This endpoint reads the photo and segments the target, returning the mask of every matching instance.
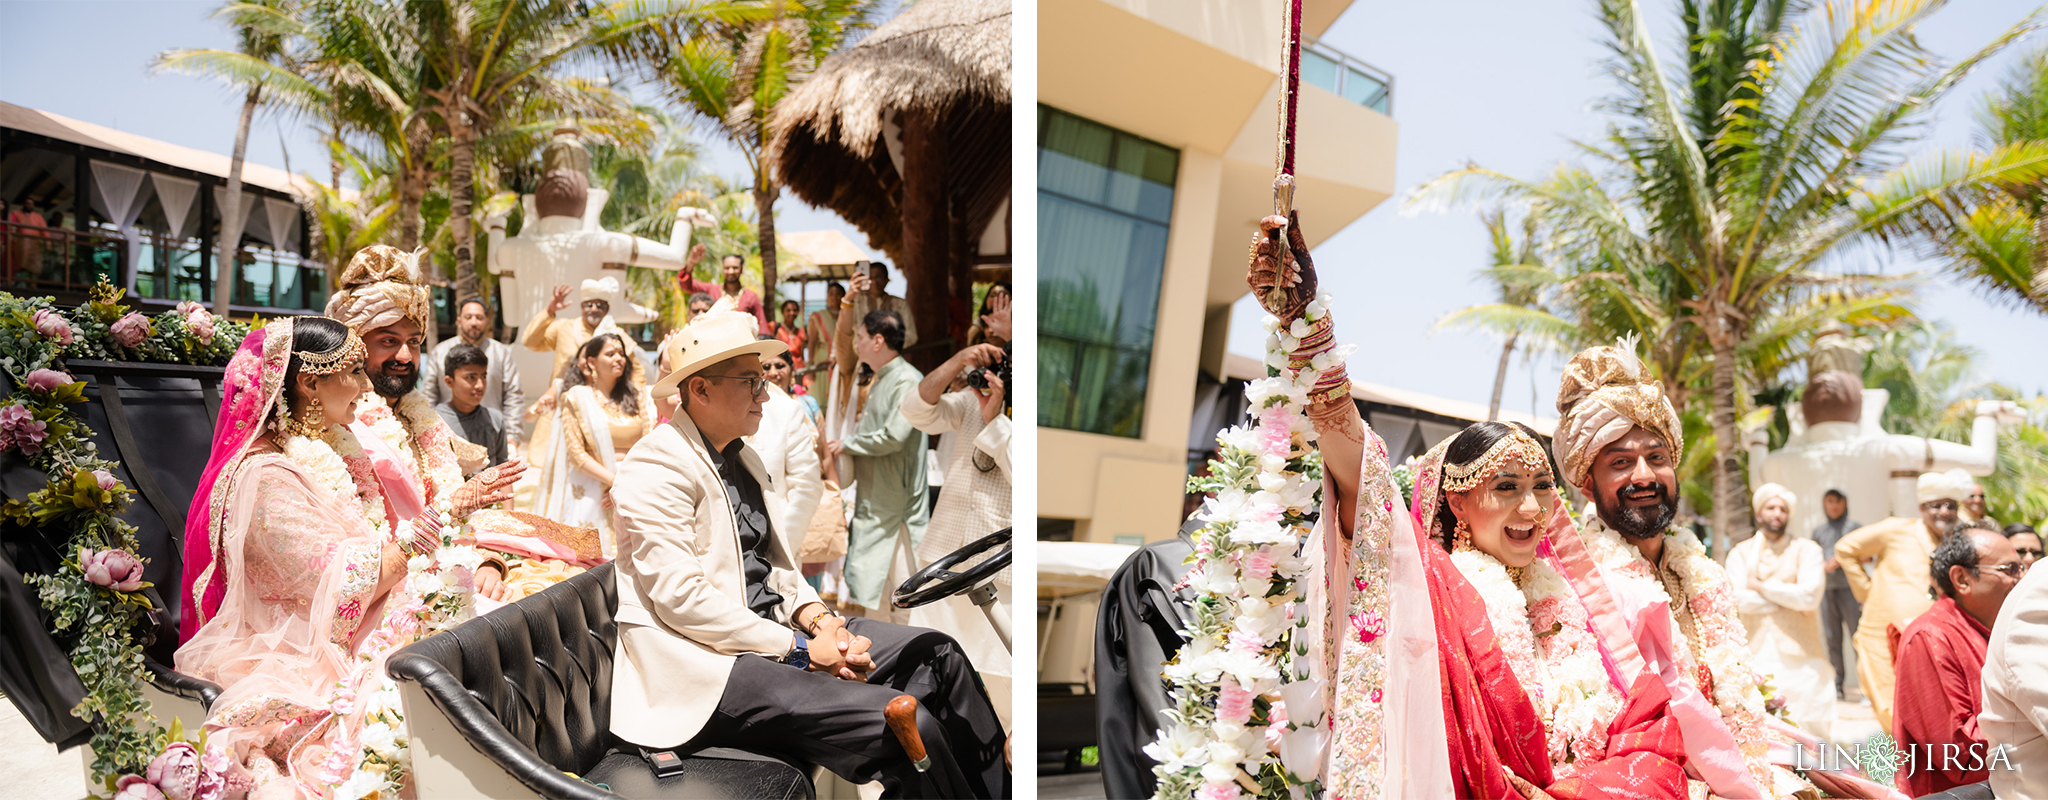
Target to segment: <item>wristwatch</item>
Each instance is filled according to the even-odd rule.
[[[809,637],[802,632],[794,632],[794,645],[792,649],[785,657],[785,663],[800,669],[808,670],[810,663],[808,648]]]

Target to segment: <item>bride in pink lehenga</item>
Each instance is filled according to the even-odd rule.
[[[398,536],[387,535],[383,503],[367,462],[346,427],[368,383],[362,340],[340,323],[323,317],[281,319],[250,333],[229,366],[211,455],[188,519],[184,571],[185,642],[175,654],[176,669],[223,685],[206,726],[211,744],[226,747],[251,798],[321,797],[355,775],[366,709],[355,698],[376,691],[385,655],[420,635],[416,603],[404,589],[407,558],[431,548],[439,533],[437,523],[406,524]]]

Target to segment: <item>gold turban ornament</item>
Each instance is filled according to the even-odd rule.
[[[430,288],[422,283],[419,260],[425,250],[408,253],[397,248],[381,244],[367,247],[357,252],[342,273],[339,290],[327,300],[326,314],[361,333],[389,326],[403,319],[411,319],[426,332],[433,329]]]
[[[1682,457],[1682,427],[1678,414],[1664,394],[1661,383],[1651,376],[1636,354],[1638,338],[1634,334],[1618,339],[1616,345],[1593,347],[1576,354],[1565,367],[1557,401],[1559,421],[1553,447],[1565,478],[1574,485],[1585,487],[1593,461],[1602,448],[1622,438],[1638,426],[1658,435],[1669,445],[1674,463]]]

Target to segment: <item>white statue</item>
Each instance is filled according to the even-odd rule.
[[[705,209],[680,208],[668,244],[603,229],[597,224],[609,192],[588,186],[588,156],[571,131],[559,131],[543,153],[544,175],[535,195],[522,197],[528,222],[517,237],[505,238],[506,214],[494,214],[487,219],[490,271],[498,276],[506,324],[521,327],[545,309],[555,286],[580,286],[584,281],[613,277],[621,287],[629,285],[623,264],[672,271],[683,268],[695,226],[716,224],[714,219]],[[611,316],[619,325],[652,321],[658,312],[629,302],[613,306]],[[574,315],[572,307],[563,316]]]
[[[1880,390],[1864,390],[1858,375],[1842,370],[1816,371],[1793,414],[1793,437],[1778,451],[1768,451],[1768,433],[1758,428],[1742,433],[1750,455],[1749,479],[1752,490],[1776,482],[1800,497],[1820,498],[1828,489],[1838,489],[1848,496],[1850,518],[1869,525],[1888,516],[1919,517],[1915,486],[1919,474],[1960,468],[1975,476],[1989,475],[1995,467],[1998,424],[2023,419],[2016,404],[2002,401],[1979,401],[1969,446],[1936,439],[1886,433],[1876,424],[1888,394]],[[1825,518],[1820,502],[1801,503],[1787,529],[1795,535],[1807,538]]]

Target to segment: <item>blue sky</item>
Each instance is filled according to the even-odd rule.
[[[0,49],[0,100],[190,147],[224,154],[231,153],[243,95],[216,81],[175,74],[151,75],[148,65],[160,51],[177,48],[233,48],[233,39],[225,25],[209,17],[218,1],[0,0],[0,29],[8,32],[7,46]],[[324,182],[328,167],[324,143],[302,122],[260,113],[249,140],[249,161],[315,175]],[[778,229],[787,232],[837,229],[875,258],[885,258],[867,245],[866,237],[833,213],[809,207],[785,192],[778,202]],[[709,171],[736,177],[746,174],[745,162],[736,149],[716,137],[705,135]],[[892,292],[902,294],[900,274],[892,273]],[[651,91],[634,92],[644,102],[654,102]],[[882,21],[893,15],[894,3],[885,3]],[[811,299],[821,299],[820,289],[813,287]]]
[[[1437,317],[1457,308],[1491,300],[1480,272],[1486,258],[1484,230],[1473,212],[1403,214],[1401,201],[1411,187],[1470,161],[1514,175],[1539,178],[1573,155],[1571,139],[1594,139],[1606,126],[1594,106],[1613,86],[1599,68],[1606,54],[1591,0],[1519,0],[1515,2],[1406,2],[1399,0],[1356,0],[1322,41],[1394,75],[1394,118],[1400,125],[1394,197],[1316,248],[1321,281],[1338,297],[1338,337],[1362,345],[1349,370],[1356,379],[1483,404],[1490,396],[1500,344],[1483,333],[1430,330]],[[1952,324],[1963,342],[1980,350],[1980,377],[2034,392],[2048,391],[2048,318],[2000,305],[1951,279],[1935,277],[1918,290],[1919,314]],[[1952,3],[1920,28],[1921,42],[1946,59],[1959,59],[1997,36],[2033,10],[2035,0],[1974,0]],[[2048,39],[2039,32],[1976,72],[1939,108],[1928,134],[1930,145],[1969,146],[1978,99],[2002,79],[2015,54]],[[1506,381],[1504,407],[1551,416],[1563,357],[1539,356],[1532,365],[1518,357]],[[1236,305],[1230,339],[1231,351],[1255,355],[1264,347],[1257,306],[1248,296]],[[1668,63],[1677,20],[1668,13],[1653,23],[1656,40]],[[1903,253],[1882,267],[1891,274],[1935,270]],[[1314,198],[1299,197],[1304,215],[1314,214]],[[1676,4],[1644,0],[1645,7],[1662,9]]]

